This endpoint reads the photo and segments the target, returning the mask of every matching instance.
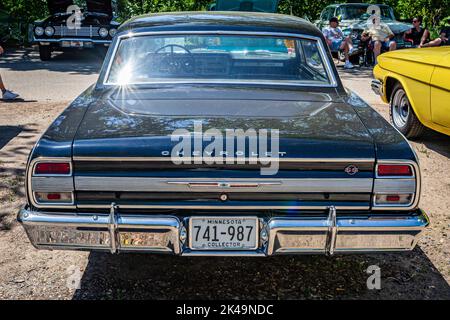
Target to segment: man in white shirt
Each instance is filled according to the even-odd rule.
[[[373,50],[375,59],[375,64],[377,64],[377,59],[380,54],[382,48],[388,49],[390,51],[396,50],[397,46],[396,42],[392,40],[395,35],[387,25],[383,23],[378,19],[374,18],[371,24],[369,24],[367,28],[363,33],[361,37],[361,41],[367,41],[370,37],[373,46]]]
[[[340,50],[344,52],[345,59],[345,63],[344,68],[346,69],[350,69],[354,67],[349,60],[349,54],[353,47],[352,41],[350,37],[345,37],[342,31],[338,26],[339,25],[339,21],[337,17],[332,17],[329,22],[329,27],[323,29],[323,34],[329,47],[332,52],[336,52]]]

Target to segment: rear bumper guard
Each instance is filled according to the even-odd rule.
[[[324,254],[396,251],[409,251],[415,247],[420,233],[429,223],[427,215],[419,209],[415,215],[401,216],[339,217],[334,207],[330,207],[328,218],[318,217],[276,217],[269,220],[261,219],[261,238],[259,250],[251,251],[202,251],[190,250],[186,241],[188,239],[186,227],[189,218],[180,219],[175,216],[153,216],[120,214],[117,206],[113,204],[109,215],[105,214],[60,213],[60,214],[46,212],[34,211],[24,208],[19,212],[18,220],[22,223],[31,242],[37,249],[95,250],[116,252],[140,252],[165,253],[188,256],[214,255],[219,256],[267,256],[283,254]]]

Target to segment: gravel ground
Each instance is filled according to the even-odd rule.
[[[413,252],[397,254],[355,255],[329,257],[321,256],[287,256],[264,258],[186,258],[140,254],[127,254],[113,255],[101,253],[58,251],[38,251],[31,246],[22,228],[15,220],[17,211],[24,200],[23,177],[27,156],[34,143],[46,127],[66,106],[68,102],[47,100],[24,103],[0,103],[0,299],[221,299],[450,299],[450,215],[450,137],[431,132],[419,141],[412,143],[420,158],[423,178],[423,188],[421,205],[431,217],[431,227],[427,229]],[[346,85],[357,92],[386,117],[388,109],[367,89],[370,79],[370,69],[341,73]],[[381,268],[381,290],[368,290],[366,284],[367,277],[366,268],[375,264]],[[81,280],[79,289],[75,288],[72,281],[79,276]]]

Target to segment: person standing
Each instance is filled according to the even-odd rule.
[[[2,99],[5,100],[14,100],[19,97],[19,95],[9,90],[7,90],[2,80],[1,74],[0,76],[0,88],[2,95]],[[0,45],[0,54],[1,56],[4,52],[3,48]]]
[[[425,28],[424,29],[421,25],[422,21],[419,17],[414,17],[412,23],[413,21],[413,27],[409,30],[404,33],[404,40],[408,41],[412,41],[414,47],[418,47],[422,46],[428,41],[430,36],[430,32]]]
[[[331,51],[336,52],[340,50],[343,50],[345,58],[345,62],[344,69],[351,69],[355,66],[349,61],[349,54],[353,46],[352,41],[350,37],[345,37],[342,31],[339,27],[339,21],[337,17],[332,17],[329,21],[329,27],[324,28],[322,32]]]

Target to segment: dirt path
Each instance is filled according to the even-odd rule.
[[[34,143],[46,127],[64,108],[67,103],[54,103],[42,102],[6,104],[0,102],[0,299],[78,299],[107,298],[162,299],[193,298],[208,299],[215,298],[300,299],[304,298],[387,299],[450,299],[450,172],[450,137],[431,133],[420,141],[412,143],[420,158],[423,180],[421,207],[430,215],[431,225],[413,252],[402,254],[386,254],[325,257],[321,256],[304,256],[260,258],[186,258],[138,254],[111,255],[98,253],[55,251],[37,251],[30,244],[22,228],[15,221],[17,210],[24,201],[23,175],[28,154]],[[374,105],[379,112],[387,117],[387,107],[366,89],[371,78],[356,77],[354,73],[344,73],[345,83]],[[382,290],[368,290],[366,286],[367,275],[365,271],[371,264],[381,267]],[[76,289],[69,285],[78,272],[81,277],[81,289]]]

